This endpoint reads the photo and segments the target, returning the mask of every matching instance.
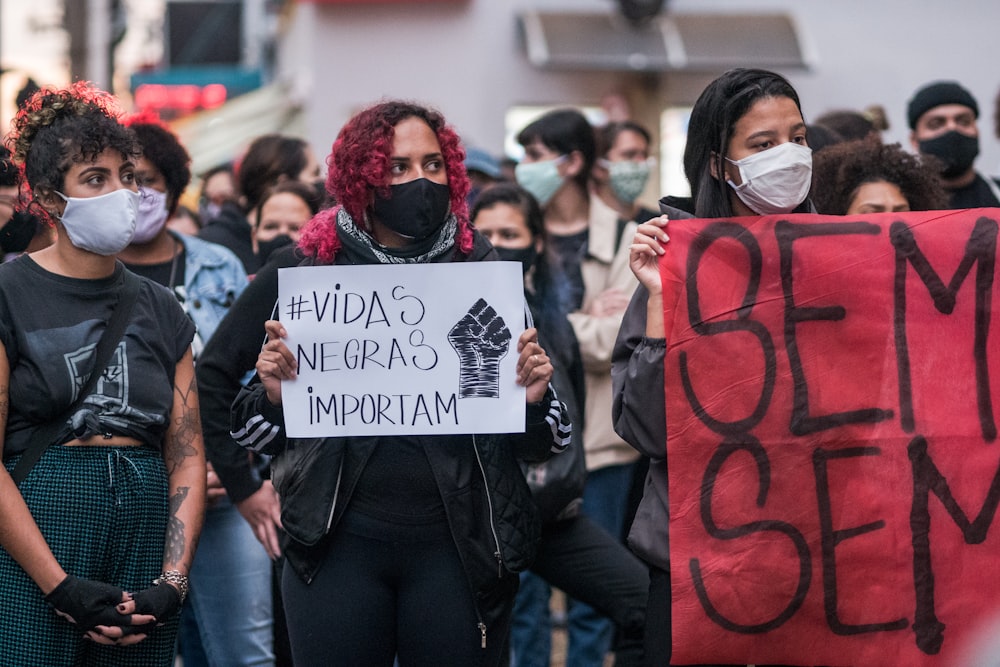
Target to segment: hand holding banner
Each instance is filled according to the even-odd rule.
[[[288,333],[287,344],[298,364],[296,380],[282,382],[282,399],[286,428],[289,437],[519,432],[524,430],[525,388],[516,384],[517,353],[507,353],[524,327],[524,298],[520,265],[509,261],[435,264],[298,267],[279,271],[279,317]]]

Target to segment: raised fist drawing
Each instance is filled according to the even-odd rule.
[[[499,398],[499,362],[507,354],[512,336],[505,322],[485,300],[480,298],[452,328],[448,334],[448,340],[459,356],[460,362],[459,394],[460,398],[475,397]]]

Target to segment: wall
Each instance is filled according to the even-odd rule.
[[[667,105],[691,103],[714,73],[667,73],[655,75],[539,70],[528,63],[517,36],[515,15],[525,9],[606,11],[614,6],[611,0],[469,0],[458,2],[420,4],[299,5],[285,49],[284,72],[295,77],[308,104],[309,139],[325,155],[339,127],[359,107],[385,96],[413,98],[438,106],[468,142],[499,152],[502,146],[504,112],[514,104],[596,103],[610,90],[624,90],[637,108],[650,114]],[[980,100],[981,168],[984,172],[1000,173],[1000,148],[993,132],[993,102],[1000,80],[988,55],[1000,29],[1000,3],[971,0],[952,0],[946,4],[924,0],[668,0],[668,11],[787,11],[797,19],[814,63],[810,70],[785,71],[801,95],[807,120],[833,108],[861,108],[878,102],[888,110],[891,126],[884,139],[909,143],[904,108],[914,89],[937,78],[958,78]]]

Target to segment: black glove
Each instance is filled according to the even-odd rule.
[[[149,628],[164,624],[168,620],[180,611],[182,603],[181,595],[175,587],[164,581],[162,581],[132,595],[135,605],[135,614],[147,614],[155,617],[157,621],[146,626],[135,626],[139,628]]]
[[[46,602],[59,614],[78,626],[84,631],[92,630],[96,625],[121,626],[123,618],[115,608],[123,599],[123,590],[110,584],[78,578],[68,574],[58,586],[45,596]]]

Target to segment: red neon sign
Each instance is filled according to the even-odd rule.
[[[227,90],[224,85],[215,83],[202,86],[187,84],[170,85],[166,84],[141,84],[136,89],[134,97],[137,109],[141,111],[158,111],[169,109],[184,112],[191,112],[201,109],[211,109],[222,105],[227,99]]]

